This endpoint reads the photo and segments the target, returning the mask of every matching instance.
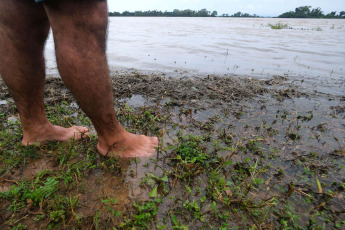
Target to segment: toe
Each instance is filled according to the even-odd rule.
[[[79,132],[84,133],[88,132],[89,131],[86,127],[80,126],[75,126],[75,127]]]
[[[159,141],[157,137],[153,137],[152,139],[153,141],[151,142],[155,145],[158,145]]]

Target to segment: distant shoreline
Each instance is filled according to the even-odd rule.
[[[294,9],[296,10],[283,13],[278,16],[260,16],[256,14],[252,15],[248,13],[237,12],[231,15],[227,13],[220,15],[219,16],[217,10],[209,11],[207,9],[195,10],[188,9],[182,10],[175,9],[172,11],[160,11],[156,10],[142,11],[135,11],[133,12],[125,11],[121,13],[116,11],[107,13],[111,17],[121,17],[119,16],[128,17],[229,17],[260,18],[313,18],[336,19],[345,19],[345,11],[340,11],[338,14],[336,10],[327,14],[322,11],[320,7],[313,9],[312,10],[312,6],[301,6]]]
[[[224,16],[206,17],[197,17],[179,16],[109,16],[107,17],[114,18],[273,18],[290,19],[322,19],[326,20],[331,19],[345,19],[345,18],[285,18],[274,16],[266,16],[248,17],[239,17],[227,16],[229,17]]]

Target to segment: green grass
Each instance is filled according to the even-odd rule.
[[[337,213],[332,204],[343,205],[341,198],[345,191],[345,181],[338,179],[338,173],[343,172],[344,160],[340,153],[343,149],[342,139],[338,139],[340,149],[325,157],[325,153],[314,149],[307,152],[292,150],[304,140],[312,141],[313,135],[327,132],[324,126],[321,132],[314,120],[317,115],[311,112],[303,113],[281,112],[249,125],[242,122],[236,125],[237,114],[218,114],[204,121],[192,120],[190,109],[181,109],[179,114],[174,117],[167,108],[158,106],[135,108],[120,104],[117,111],[118,119],[130,131],[160,136],[161,143],[156,157],[144,163],[134,159],[126,167],[116,158],[107,159],[99,156],[96,149],[97,137],[92,137],[68,143],[51,142],[46,145],[25,147],[20,145],[21,135],[20,122],[7,122],[8,114],[1,115],[0,147],[0,179],[12,184],[9,190],[0,193],[0,205],[5,222],[0,222],[1,227],[13,229],[27,229],[31,227],[47,229],[243,229],[312,229],[343,228],[345,224],[341,213]],[[70,107],[67,100],[47,107],[48,118],[55,124],[66,126],[73,124],[90,124],[89,120],[79,109]],[[137,186],[141,196],[122,199],[118,191],[124,191],[127,184]],[[40,170],[30,177],[24,177],[35,162],[46,162],[50,162],[49,168]],[[282,157],[282,147],[274,141],[282,139],[288,143],[286,147],[291,148],[288,161]],[[121,177],[120,190],[109,183]],[[307,129],[315,125],[315,130],[308,138],[304,137]],[[245,119],[248,115],[245,110],[241,111],[241,119]]]

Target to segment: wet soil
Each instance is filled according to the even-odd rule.
[[[73,195],[79,195],[79,205],[75,212],[82,223],[72,225],[95,230],[95,212],[106,213],[106,208],[100,204],[100,197],[117,197],[118,203],[113,209],[125,213],[125,219],[136,213],[132,203],[151,200],[148,194],[153,188],[142,183],[150,172],[160,178],[175,167],[170,163],[171,153],[163,147],[176,144],[178,135],[202,135],[211,137],[208,147],[212,153],[218,148],[214,143],[218,140],[230,140],[237,145],[217,152],[218,156],[244,166],[247,158],[260,162],[259,166],[268,169],[262,178],[269,184],[269,191],[259,191],[256,196],[263,200],[273,195],[290,201],[295,213],[300,216],[298,224],[306,227],[315,210],[322,210],[330,217],[330,221],[325,221],[325,226],[333,227],[333,223],[345,220],[344,201],[345,165],[345,99],[342,95],[322,92],[305,86],[303,81],[293,80],[285,76],[273,76],[269,79],[260,80],[247,77],[210,75],[204,76],[172,77],[156,73],[146,74],[134,70],[114,72],[111,77],[119,119],[123,125],[136,131],[126,119],[126,106],[132,107],[132,114],[139,113],[141,109],[152,110],[158,116],[165,116],[166,120],[159,125],[163,131],[159,135],[162,145],[156,158],[150,159],[119,161],[119,169],[115,174],[103,169],[90,170],[77,187],[68,192]],[[167,185],[169,192],[162,197],[156,219],[160,220],[170,228],[175,224],[168,218],[167,213],[174,213],[179,219],[179,223],[183,223],[191,229],[199,229],[206,226],[218,226],[220,220],[211,214],[212,201],[201,207],[207,223],[189,216],[177,206],[181,201],[199,199],[206,195],[208,177],[207,173],[199,173],[197,179],[187,185],[202,192],[192,194],[186,191],[186,181],[182,181],[171,176]],[[0,178],[0,192],[5,192],[14,184],[21,180],[32,180],[42,169],[57,170],[62,166],[57,164],[53,153],[26,161],[25,167],[12,169]],[[47,77],[45,99],[48,108],[67,101],[71,110],[78,111],[68,115],[78,122],[80,109],[71,95],[58,77]],[[1,129],[6,128],[6,123],[11,119],[18,117],[16,109],[5,85],[0,81],[0,109]],[[264,225],[259,225],[251,218],[245,219],[238,213],[233,215],[228,227],[237,227],[248,228],[255,225],[261,229],[280,226],[274,217],[268,218]],[[33,221],[33,215],[29,206],[20,212],[19,222],[27,225],[29,229],[46,228],[50,222]],[[6,211],[10,203],[0,197],[0,208],[5,211],[1,214],[0,227],[5,229],[14,226],[8,223],[13,213]],[[110,215],[102,214],[99,218],[104,221],[102,227],[109,226]],[[147,129],[139,131],[156,135],[154,131]],[[85,155],[79,155],[74,161],[85,159]],[[110,226],[118,226],[121,220],[112,222]],[[315,181],[315,177],[321,184],[323,192]],[[308,204],[303,200],[312,196]],[[247,150],[241,152],[241,146],[245,146]],[[149,225],[150,230],[158,225]],[[253,139],[256,146],[252,147]],[[292,196],[293,191],[297,196]]]

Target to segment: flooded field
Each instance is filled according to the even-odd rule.
[[[144,70],[181,73],[185,71],[197,73],[231,74],[248,75],[261,78],[273,75],[290,75],[291,77],[320,79],[344,77],[345,70],[344,66],[345,54],[345,20],[315,19],[230,18],[143,18],[117,17],[110,18],[107,49],[109,65],[113,69],[134,68],[140,70]],[[48,63],[48,74],[57,73],[53,49],[53,43],[51,35],[47,43],[46,56]],[[287,29],[272,29],[270,25],[275,25],[279,23],[287,25]]]
[[[108,53],[116,111],[119,121],[128,131],[160,137],[160,145],[155,156],[151,158],[131,159],[103,158],[97,152],[97,139],[91,123],[59,78],[48,76],[45,91],[45,102],[48,119],[54,124],[68,127],[72,124],[87,126],[91,129],[91,135],[81,140],[67,143],[55,142],[27,147],[21,146],[22,132],[18,112],[4,83],[0,79],[0,229],[343,229],[345,225],[345,95],[343,60],[345,55],[343,38],[345,20],[228,19],[224,18],[207,19],[157,18],[110,18]],[[47,44],[46,54],[48,75],[57,75],[51,37]],[[287,23],[287,29],[273,30],[268,24]]]

